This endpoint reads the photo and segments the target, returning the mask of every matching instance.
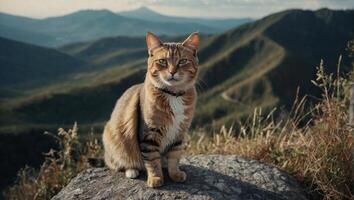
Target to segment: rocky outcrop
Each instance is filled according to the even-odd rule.
[[[181,168],[186,171],[188,177],[186,183],[173,183],[165,173],[165,186],[158,188],[148,188],[145,183],[146,175],[142,174],[139,179],[132,180],[124,177],[124,173],[115,173],[105,168],[91,168],[81,173],[70,182],[67,187],[60,192],[53,198],[54,200],[63,199],[67,200],[80,199],[184,199],[226,199],[241,200],[245,199],[256,200],[272,199],[276,200],[281,199],[293,199],[299,200],[306,199],[306,195],[302,189],[292,177],[276,168],[255,160],[234,156],[211,155],[187,156],[181,160]]]

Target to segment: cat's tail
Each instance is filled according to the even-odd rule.
[[[138,129],[140,106],[140,93],[142,88],[142,84],[131,87],[121,96],[116,105],[110,119],[105,126],[102,138],[103,143],[105,152],[104,155],[104,159],[106,164],[109,168],[117,171],[122,170],[129,169],[133,169],[140,170],[144,168],[138,141]]]

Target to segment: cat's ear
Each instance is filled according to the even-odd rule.
[[[198,32],[194,32],[181,44],[184,46],[191,48],[195,50],[197,50],[199,45],[199,34]]]
[[[151,52],[153,49],[158,47],[162,45],[162,43],[159,38],[152,33],[151,32],[147,32],[146,37],[147,49],[148,47],[149,54],[151,54]]]

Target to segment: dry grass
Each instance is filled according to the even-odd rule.
[[[198,131],[190,136],[187,150],[189,154],[234,154],[253,158],[267,162],[280,168],[294,175],[299,180],[307,186],[308,191],[314,195],[314,198],[329,199],[352,199],[353,196],[351,192],[353,176],[352,162],[353,132],[353,127],[348,125],[348,100],[347,91],[348,81],[340,76],[336,76],[324,73],[323,62],[321,63],[317,73],[317,78],[313,83],[323,90],[322,98],[311,108],[307,108],[306,97],[296,100],[291,113],[282,119],[276,121],[273,117],[273,113],[275,109],[267,115],[263,115],[261,109],[255,109],[253,116],[245,123],[240,124],[240,128],[236,129],[222,127],[219,133],[215,133],[212,137],[206,137],[203,130]]]
[[[102,150],[101,146],[98,142],[98,140],[91,135],[85,143],[81,143],[78,139],[78,130],[76,122],[72,129],[66,131],[61,128],[58,131],[58,135],[50,134],[57,139],[60,144],[60,150],[58,151],[52,149],[47,153],[45,155],[45,161],[40,168],[39,172],[32,168],[26,167],[19,172],[17,183],[6,191],[5,194],[6,199],[22,200],[43,199],[50,199],[69,183],[69,181],[81,171],[89,166],[88,159],[100,157]]]

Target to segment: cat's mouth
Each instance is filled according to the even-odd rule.
[[[176,77],[170,77],[166,79],[168,80],[166,81],[171,82],[177,82],[180,80],[175,78]]]
[[[181,80],[183,79],[182,77],[176,78],[175,76],[171,76],[169,77],[160,77],[165,84],[169,86],[177,85],[181,84]]]

